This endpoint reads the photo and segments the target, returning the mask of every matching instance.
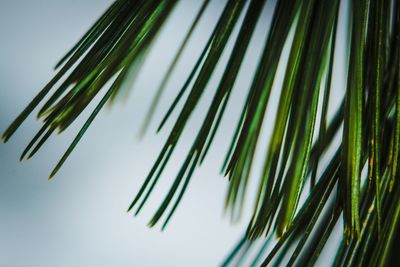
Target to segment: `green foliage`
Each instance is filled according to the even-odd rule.
[[[346,38],[337,38],[340,5],[349,4],[339,0],[277,0],[268,34],[251,84],[247,90],[247,97],[223,166],[223,171],[230,181],[225,205],[235,219],[240,215],[255,156],[272,90],[285,45],[289,45],[290,49],[271,139],[266,150],[252,217],[244,237],[222,265],[241,264],[251,251],[258,250],[251,265],[281,264],[288,255],[287,265],[313,266],[321,253],[339,220],[343,216],[344,235],[336,256],[334,266],[393,266],[400,243],[400,185],[398,180],[400,129],[400,6],[396,0],[353,0],[349,5],[348,17],[351,22],[347,29],[351,37],[349,41],[347,83],[344,100],[330,121],[327,116],[332,90],[340,90],[332,86],[336,42],[347,42]],[[49,177],[58,171],[106,102],[112,101],[121,90],[129,85],[146,56],[153,41],[178,1],[174,0],[151,0],[145,1],[117,0],[57,65],[58,72],[3,134],[3,140],[7,141],[27,117],[41,102],[45,101],[37,116],[44,121],[43,126],[22,153],[21,159],[33,156],[55,130],[61,132],[75,121],[99,93],[104,95]],[[217,86],[197,135],[170,189],[148,225],[155,226],[164,216],[162,228],[167,225],[181,200],[195,170],[203,161],[212,143],[225,111],[252,37],[267,0],[233,0],[227,1],[219,19],[193,69],[160,124],[160,130],[180,103],[184,103],[166,142],[143,184],[129,208],[138,214],[146,203],[169,161],[191,115],[199,102],[236,26],[240,28],[226,66]],[[197,24],[211,1],[205,0],[191,26],[162,82],[149,113],[150,119],[164,88]],[[318,170],[321,160],[332,147],[336,151],[320,174]],[[271,251],[266,252],[275,233],[279,238]],[[256,245],[262,235],[267,238],[261,248]],[[342,136],[340,144],[332,142],[336,135]],[[306,190],[305,183],[310,180],[310,189]],[[112,81],[111,87],[106,86],[107,81]],[[304,202],[300,200],[302,195],[307,197]]]

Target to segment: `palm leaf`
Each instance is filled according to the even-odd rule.
[[[349,2],[337,0],[276,0],[270,27],[264,27],[267,34],[250,86],[241,90],[247,90],[247,96],[222,168],[229,181],[226,207],[234,220],[240,217],[249,180],[259,178],[259,183],[253,213],[244,236],[223,263],[224,266],[245,264],[258,265],[280,264],[306,266],[314,266],[342,216],[344,229],[341,244],[336,253],[334,266],[392,266],[399,259],[395,251],[400,247],[400,186],[398,181],[400,130],[400,6],[396,0],[353,0]],[[51,174],[50,179],[58,172],[104,105],[109,102],[130,85],[163,25],[179,1],[175,0],[116,0],[100,18],[55,67],[59,69],[54,77],[38,94],[3,134],[3,141],[7,141],[35,108],[44,101],[37,116],[43,119],[43,125],[23,152],[21,158],[32,157],[56,130],[62,132],[72,124],[98,95],[103,96]],[[210,89],[214,94],[198,132],[168,193],[148,224],[153,227],[163,218],[163,229],[168,224],[182,199],[196,168],[203,163],[227,108],[246,55],[251,46],[251,40],[263,14],[267,0],[228,0],[195,65],[160,124],[159,131],[183,101],[182,107],[165,144],[128,210],[135,209],[135,214],[139,213],[149,199],[171,157],[190,118],[205,91]],[[336,47],[340,41],[348,47],[348,56],[341,59],[348,63],[345,96],[332,119],[328,116],[333,91],[341,89],[334,86],[334,63],[340,58]],[[271,119],[267,112],[272,100],[271,93],[278,85],[280,94],[273,131],[266,150],[261,174],[257,178],[252,174],[264,124]],[[198,23],[204,16],[210,1],[204,0],[167,72],[162,79],[142,131],[146,130],[163,91]],[[208,84],[231,38],[234,44],[217,86],[210,88]],[[347,17],[350,22],[344,33],[338,31],[339,17]],[[282,85],[275,84],[281,65],[285,71]],[[274,233],[279,237],[271,248]],[[288,50],[290,54],[286,63],[283,59]],[[342,139],[338,143],[333,140],[338,137]],[[234,34],[236,26],[240,32]]]

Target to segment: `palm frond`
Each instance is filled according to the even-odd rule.
[[[337,0],[276,0],[270,27],[265,27],[266,38],[251,84],[247,89],[247,96],[222,168],[229,181],[226,206],[234,220],[240,216],[248,184],[255,166],[256,151],[259,147],[263,126],[269,118],[266,110],[271,104],[271,92],[276,86],[279,67],[283,64],[285,70],[272,134],[266,149],[252,216],[244,236],[223,263],[224,266],[245,264],[258,265],[280,264],[306,266],[314,266],[342,216],[344,229],[341,243],[332,266],[391,266],[398,257],[394,251],[400,246],[400,185],[398,180],[400,131],[400,6],[396,0],[354,0],[350,2]],[[3,134],[3,141],[7,141],[33,110],[43,101],[38,117],[43,119],[43,126],[22,153],[21,159],[33,156],[55,130],[62,132],[72,124],[99,94],[102,98],[50,175],[54,177],[104,105],[112,100],[125,88],[129,88],[135,74],[142,64],[163,24],[179,1],[173,0],[154,0],[146,1],[116,0],[111,6],[57,65],[58,73],[39,93]],[[260,22],[267,0],[228,0],[196,63],[161,122],[158,131],[162,128],[182,101],[182,107],[165,144],[129,208],[138,214],[150,197],[171,157],[190,118],[206,90],[212,90],[214,94],[192,145],[164,200],[149,222],[152,227],[163,218],[162,230],[168,224],[182,199],[197,167],[202,164],[211,146],[230,99],[257,26]],[[332,118],[327,118],[333,92],[341,89],[334,86],[334,63],[339,57],[336,46],[340,42],[347,42],[349,56],[341,59],[348,63],[345,96]],[[148,114],[150,120],[167,83],[198,23],[202,19],[210,1],[204,0],[167,72],[161,81],[158,92]],[[216,87],[210,88],[208,84],[232,38],[234,43],[223,73]],[[347,17],[350,22],[344,33],[338,33],[339,17]],[[282,61],[287,48],[289,55],[287,62]],[[274,233],[278,238],[271,250]],[[338,144],[333,141],[338,136],[342,139]],[[256,257],[247,258],[254,250]],[[348,41],[343,34],[352,37]],[[240,32],[234,34],[236,26]],[[144,123],[143,132],[148,128]]]

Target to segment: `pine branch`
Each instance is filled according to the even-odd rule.
[[[222,168],[229,181],[226,205],[234,220],[240,216],[249,179],[260,179],[252,216],[244,236],[224,262],[223,266],[244,264],[249,260],[252,265],[280,264],[306,266],[314,266],[342,215],[344,229],[343,238],[336,254],[334,266],[391,266],[398,257],[395,252],[400,245],[400,185],[398,180],[400,131],[400,6],[396,0],[352,0],[348,14],[342,14],[340,7],[348,2],[337,0],[277,0],[275,6],[270,28],[265,28],[267,36],[250,86],[241,90],[247,90],[247,96]],[[72,124],[98,95],[103,96],[51,174],[50,179],[58,172],[104,105],[130,86],[163,25],[179,1],[175,0],[116,0],[111,6],[55,67],[59,70],[54,77],[38,94],[3,134],[3,141],[7,142],[27,117],[41,104],[38,115],[43,121],[43,126],[33,138],[21,155],[21,159],[32,157],[55,131],[62,132]],[[188,121],[205,91],[212,90],[214,94],[198,132],[167,195],[149,223],[152,227],[162,220],[164,230],[179,205],[197,167],[203,163],[227,108],[246,54],[251,48],[250,42],[262,15],[267,0],[232,0],[227,2],[199,58],[161,122],[158,131],[163,127],[182,101],[183,106],[163,148],[128,210],[135,210],[136,215],[144,208],[170,160]],[[352,35],[349,43],[347,81],[344,100],[330,121],[327,116],[334,89],[334,62],[338,59],[336,43],[348,41],[338,33],[339,16],[347,16],[351,22],[346,31]],[[271,103],[270,96],[287,45],[290,51],[280,92],[276,117],[260,177],[251,175],[263,125],[270,118],[266,112]],[[161,81],[160,87],[149,113],[151,119],[164,88],[196,26],[203,17],[210,1],[204,0],[166,74]],[[209,88],[208,83],[232,37],[234,44],[217,87]],[[267,252],[275,233],[279,237],[275,246]],[[338,145],[333,141],[338,136],[342,138]],[[233,37],[235,27],[239,27],[239,33]],[[255,258],[247,258],[257,249]],[[309,179],[310,191],[304,188]],[[256,243],[260,241],[264,244],[258,249]],[[332,157],[328,153],[332,148],[335,152]]]

